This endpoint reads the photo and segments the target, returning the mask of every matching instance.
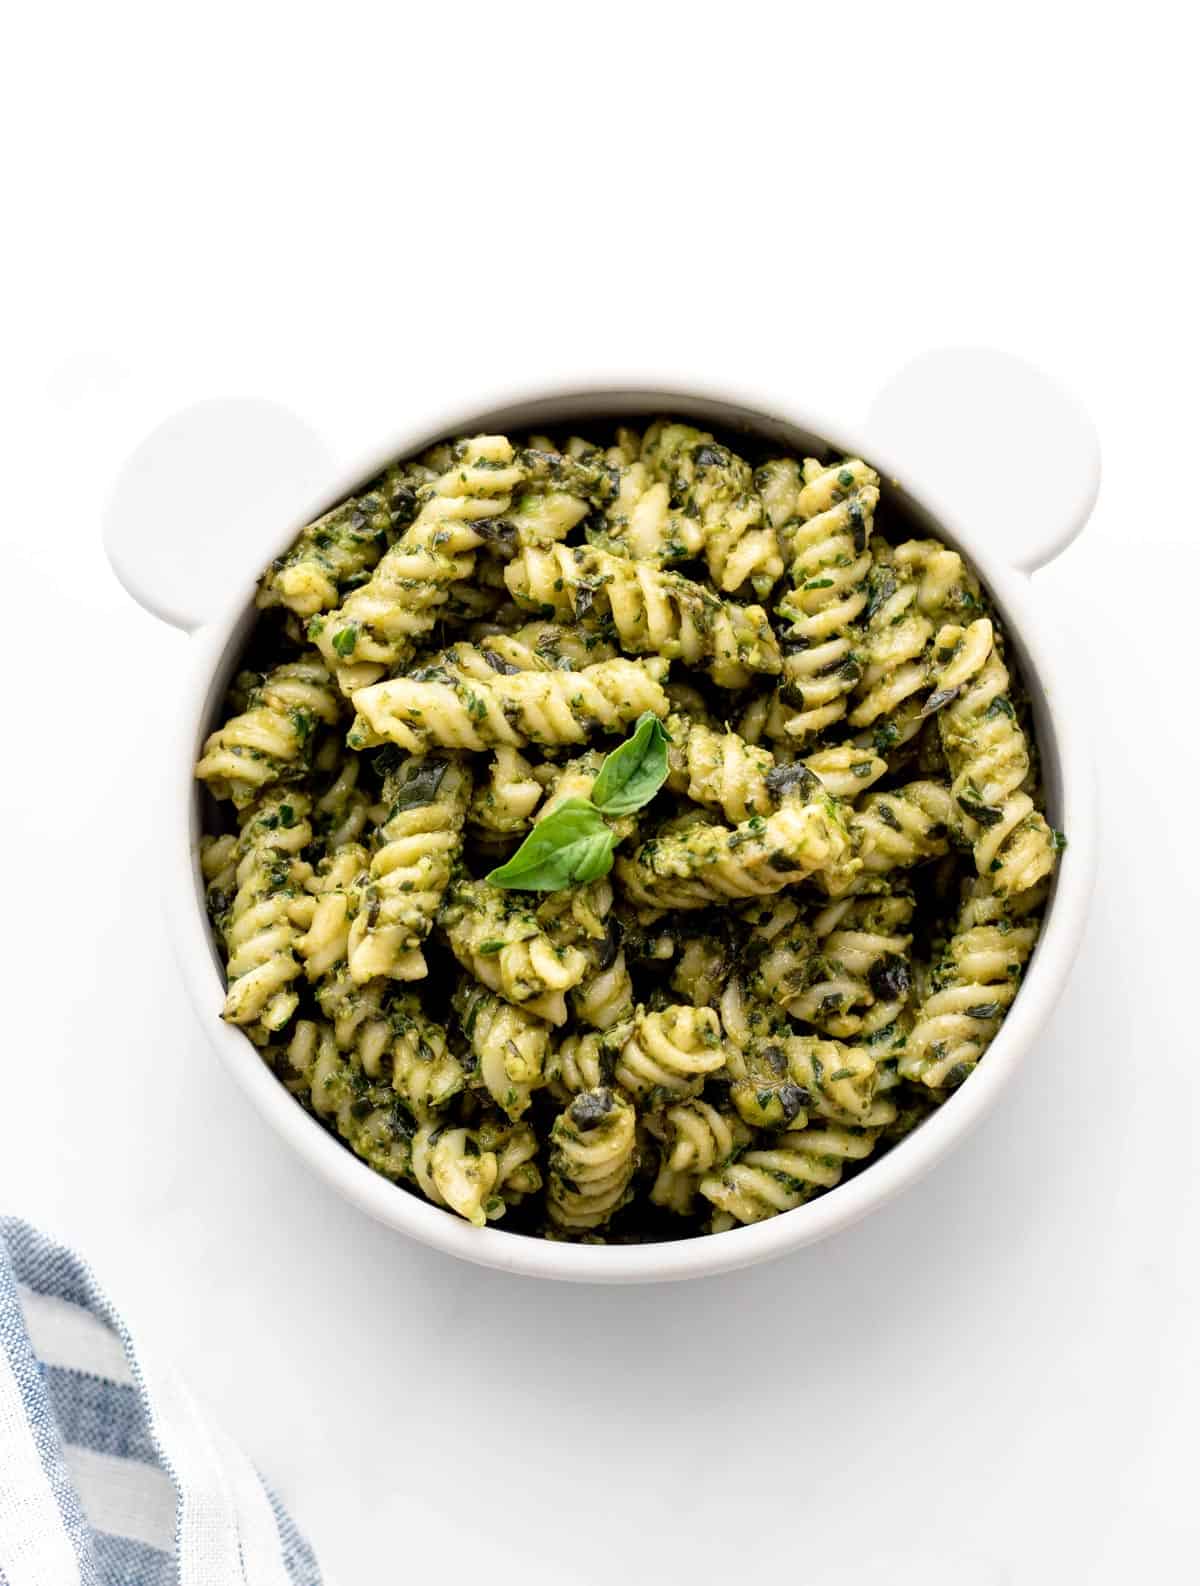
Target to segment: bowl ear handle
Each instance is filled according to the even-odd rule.
[[[117,578],[137,602],[164,621],[190,631],[208,622],[236,597],[241,600],[284,535],[324,504],[321,495],[335,476],[332,454],[317,434],[287,409],[262,400],[220,399],[195,404],[168,417],[135,448],[116,479],[103,518],[104,548]]]
[[[978,529],[1007,562],[1029,574],[1059,555],[1080,534],[1095,504],[1100,482],[1100,443],[1090,417],[1073,396],[1037,368],[1011,355],[990,349],[956,348],[931,352],[902,369],[879,393],[867,419],[867,437],[885,464],[890,458],[900,462],[900,483],[913,483],[915,494]]]

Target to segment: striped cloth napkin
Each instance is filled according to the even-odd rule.
[[[237,1447],[203,1417],[181,1381],[146,1355],[79,1257],[15,1218],[0,1218],[0,1586],[319,1586],[322,1576],[311,1550],[271,1491]]]

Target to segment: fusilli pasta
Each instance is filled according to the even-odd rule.
[[[618,557],[597,547],[558,546],[545,550],[526,550],[512,560],[504,572],[507,584],[518,603],[559,619],[608,619],[623,650],[638,654],[647,653],[705,668],[720,687],[743,687],[754,672],[775,673],[781,668],[780,653],[766,614],[761,607],[730,602],[677,573]]]
[[[619,1052],[614,1075],[622,1089],[641,1103],[652,1105],[656,1099],[699,1094],[705,1077],[723,1066],[726,1059],[719,1016],[713,1009],[674,1004],[658,1012],[638,1008],[630,1035]]]
[[[288,1092],[370,1169],[469,1223],[590,1244],[723,1233],[804,1204],[921,1125],[986,1056],[1032,957],[1062,838],[1046,821],[1028,710],[999,616],[960,553],[930,537],[905,538],[916,515],[863,458],[781,456],[670,417],[584,436],[459,436],[393,465],[306,527],[263,574],[256,599],[262,615],[195,769],[207,791],[198,863],[226,975],[225,1018],[243,1029]]]
[[[358,888],[348,942],[348,960],[352,978],[361,983],[381,974],[408,981],[423,978],[428,971],[420,946],[432,927],[461,844],[461,833],[473,782],[469,768],[452,756],[428,755],[408,759],[386,779],[383,792],[387,814],[378,830],[378,843],[366,879]]]
[[[648,429],[642,445],[642,459],[652,476],[667,483],[672,503],[677,503],[682,519],[698,524],[711,578],[718,589],[731,593],[749,581],[759,598],[765,597],[784,569],[776,534],[765,517],[761,498],[754,489],[752,471],[747,463],[706,433],[684,424],[661,421]]]
[[[656,658],[637,660],[617,658],[575,671],[545,671],[498,674],[490,681],[469,677],[451,663],[360,689],[355,696],[357,715],[348,742],[356,749],[389,741],[416,754],[431,746],[475,750],[504,745],[523,748],[530,743],[553,745],[585,743],[595,732],[610,731],[633,722],[646,711],[665,716],[668,705],[660,685],[668,664]]]
[[[928,991],[917,1010],[914,1026],[899,1066],[902,1076],[941,1090],[959,1085],[976,1066],[996,1032],[1017,991],[1022,973],[1035,945],[1039,928],[1038,911],[1044,900],[1044,891],[1033,890],[1008,903],[987,879],[980,879],[970,888],[951,933],[930,973]]]
[[[550,1169],[547,1202],[550,1219],[562,1229],[571,1231],[593,1229],[610,1219],[626,1199],[637,1162],[636,1115],[633,1106],[616,1091],[603,1087],[582,1092],[557,1116],[551,1131]]]
[[[504,1000],[479,985],[461,985],[455,993],[454,1007],[476,1063],[477,1077],[497,1107],[513,1122],[528,1109],[533,1089],[544,1082],[550,1031],[548,1022]]]
[[[405,472],[397,469],[384,485],[343,502],[304,529],[288,552],[273,563],[260,582],[256,603],[262,610],[281,605],[305,619],[338,605],[340,598],[368,575],[380,559],[394,531],[409,522],[417,509],[418,499],[413,479]]]
[[[699,823],[680,833],[652,839],[641,845],[631,857],[618,860],[617,873],[624,892],[635,903],[647,909],[697,909],[723,898],[740,898],[777,892],[817,871],[827,871],[847,855],[849,844],[836,809],[828,799],[812,803],[790,801],[766,818],[757,816],[733,829]]]
[[[795,1208],[816,1194],[834,1187],[841,1179],[845,1164],[868,1157],[877,1139],[876,1131],[815,1123],[803,1129],[783,1134],[763,1146],[746,1152],[720,1172],[701,1179],[700,1194],[739,1223],[753,1223]]]
[[[457,959],[479,982],[507,1000],[556,1025],[565,1023],[567,1015],[565,993],[580,982],[587,969],[585,954],[573,946],[555,947],[521,894],[503,892],[481,883],[463,879],[452,884],[440,917],[449,944]]]
[[[432,629],[451,586],[469,579],[475,567],[474,551],[488,540],[488,524],[506,514],[524,477],[510,443],[503,436],[478,436],[457,446],[446,470],[427,489],[425,500],[413,521],[380,560],[369,579],[332,612],[312,619],[309,631],[346,693],[377,679],[386,670],[411,657],[420,638]]]
[[[935,677],[938,690],[952,697],[938,716],[941,741],[954,778],[951,791],[964,815],[979,874],[988,876],[997,896],[1029,891],[1052,872],[1054,861],[1054,837],[1043,815],[1037,810],[1026,785],[1030,776],[1030,760],[1025,737],[1008,694],[1010,676],[997,650],[992,622],[984,617],[965,629],[951,624],[940,629],[935,642]]]
[[[803,743],[837,723],[845,713],[846,698],[861,676],[855,649],[860,641],[859,622],[868,603],[866,580],[872,565],[872,527],[879,494],[877,473],[856,458],[826,468],[809,459],[802,470],[802,484],[792,504],[792,516],[780,532],[789,556],[792,588],[779,605],[778,616],[789,625],[784,641],[785,658],[778,699],[788,712],[781,725],[788,738]]]
[[[291,983],[302,973],[296,950],[304,928],[311,924],[314,904],[306,888],[312,868],[299,857],[311,836],[309,797],[299,792],[269,794],[245,819],[239,841],[235,876],[236,890],[220,925],[227,956],[228,991],[222,1017],[245,1028],[254,1040],[264,1042],[287,1023],[298,1006],[298,996]]]
[[[328,673],[320,658],[310,654],[276,667],[260,679],[249,679],[246,708],[229,719],[206,740],[195,774],[206,782],[216,798],[232,800],[237,808],[246,808],[269,784],[299,780],[309,768],[317,724],[334,725],[339,719],[340,705]]]

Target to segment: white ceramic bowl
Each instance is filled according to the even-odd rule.
[[[135,452],[116,487],[106,525],[106,545],[118,577],[146,607],[194,633],[190,677],[180,692],[179,731],[166,752],[169,808],[164,859],[171,938],[195,1007],[217,1051],[257,1109],[327,1184],[382,1223],[453,1255],[512,1272],[577,1281],[622,1282],[674,1279],[729,1271],[811,1243],[852,1224],[929,1170],[991,1106],[1042,1027],[1061,989],[1082,932],[1094,871],[1092,769],[1075,680],[1027,576],[1074,537],[1088,517],[1098,487],[1098,451],[1089,421],[1069,398],[1028,366],[994,353],[934,354],[897,376],[857,432],[779,398],[700,389],[690,380],[586,386],[479,402],[390,433],[357,462],[334,470],[315,436],[282,410],[251,403],[211,403],[171,419]],[[705,424],[750,431],[800,456],[827,449],[864,456],[883,474],[894,502],[903,501],[916,531],[936,534],[961,551],[981,576],[999,608],[1032,700],[1050,819],[1069,836],[1040,939],[1018,995],[984,1061],[945,1105],[880,1160],[818,1199],[758,1225],[676,1242],[610,1247],[557,1243],[469,1224],[375,1174],[310,1117],[278,1083],[242,1032],[222,1022],[223,974],[207,921],[198,857],[201,804],[193,768],[201,742],[213,725],[254,619],[254,577],[304,523],[397,457],[410,455],[446,434],[551,429],[660,412],[683,414]],[[162,513],[164,488],[184,519],[165,540]],[[200,624],[203,594],[224,588],[221,613]],[[197,480],[215,478],[219,486],[197,493]]]

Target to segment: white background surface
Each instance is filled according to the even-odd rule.
[[[1197,1186],[1196,858],[1190,836],[1200,760],[1194,684],[1197,650],[1195,92],[1182,6],[1082,7],[782,7],[728,6],[370,8],[243,5],[27,7],[6,52],[0,114],[10,167],[3,365],[5,514],[4,1035],[0,1200],[86,1251],[109,1288],[269,1474],[342,1583],[466,1570],[521,1583],[747,1579],[775,1564],[808,1586],[946,1586],[1190,1579],[1200,1538],[1194,1488],[1200,1270]],[[1088,938],[1055,1018],[1000,1107],[952,1161],[865,1226],[763,1270],[676,1288],[607,1291],[537,1285],[454,1264],[373,1227],[322,1189],[249,1112],[196,1028],[159,923],[160,756],[189,642],[138,611],[106,572],[97,523],[110,479],[133,443],[174,405],[212,394],[286,400],[345,449],[479,385],[618,368],[793,383],[801,404],[857,415],[890,370],[932,344],[990,342],[1042,362],[1087,399],[1102,433],[1106,483],[1090,530],[1039,582],[1046,612],[1087,654],[1104,829],[1102,869]]]

